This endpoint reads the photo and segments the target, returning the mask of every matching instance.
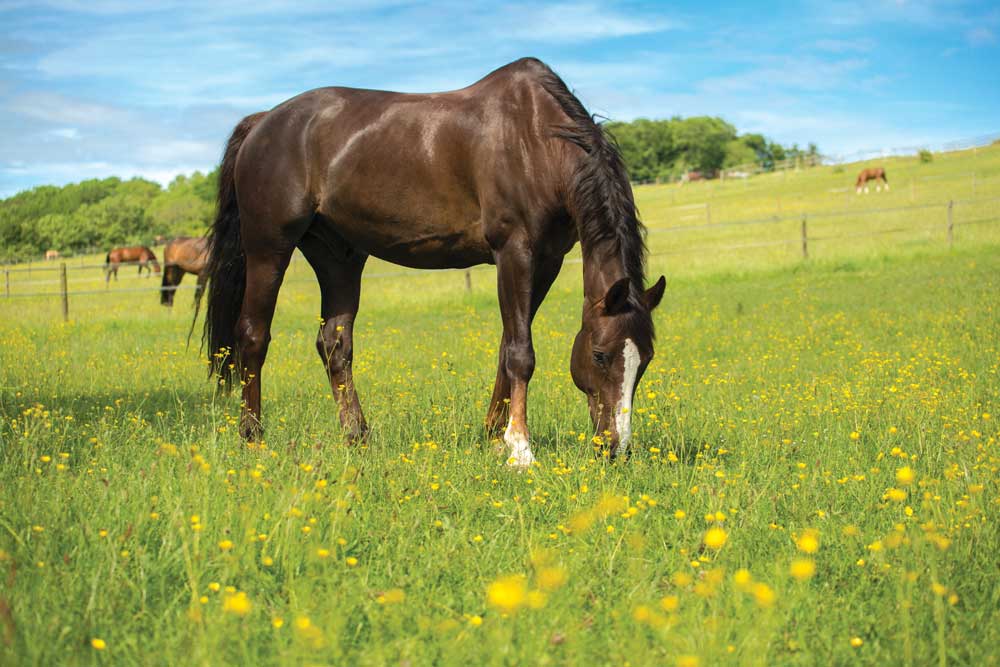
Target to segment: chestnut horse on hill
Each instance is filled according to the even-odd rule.
[[[869,190],[867,182],[871,180],[876,181],[877,192],[881,191],[881,185],[884,185],[886,190],[890,190],[886,178],[885,169],[881,167],[864,168],[859,174],[856,181],[856,190],[857,194],[862,193],[862,187],[867,194]]]
[[[168,307],[172,307],[177,286],[179,286],[185,274],[190,273],[197,277],[195,296],[195,314],[197,315],[203,290],[208,277],[206,270],[208,255],[208,240],[204,238],[179,237],[167,242],[163,252],[164,267],[161,285],[161,304]]]
[[[619,150],[556,74],[537,59],[522,59],[496,70],[468,88],[442,93],[408,94],[336,87],[312,90],[239,122],[229,140],[219,174],[218,208],[210,238],[208,305],[205,334],[212,371],[231,384],[242,383],[241,435],[256,439],[261,433],[261,381],[278,291],[293,251],[298,247],[314,270],[321,288],[321,322],[316,345],[339,407],[341,424],[352,441],[368,431],[352,376],[353,326],[358,312],[362,272],[369,255],[414,268],[439,269],[495,264],[503,330],[496,377],[486,419],[488,431],[502,436],[510,466],[533,465],[527,421],[528,385],[535,367],[531,322],[561,268],[565,254],[579,241],[583,260],[582,325],[573,345],[570,368],[574,383],[586,394],[596,442],[610,456],[629,453],[633,399],[639,382],[653,355],[654,326],[651,313],[664,296],[665,278],[646,290],[644,228],[638,217],[629,180]]]
[[[139,276],[145,267],[147,271],[147,279],[153,271],[159,274],[161,270],[155,255],[152,250],[145,246],[116,247],[107,253],[105,269],[106,275],[106,282],[109,282],[113,273],[117,282],[117,272],[120,265],[134,263],[138,265]]]

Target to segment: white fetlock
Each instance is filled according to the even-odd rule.
[[[507,464],[512,467],[523,469],[530,467],[535,461],[528,439],[522,432],[513,430],[511,420],[504,434],[504,441],[510,452],[507,460]]]

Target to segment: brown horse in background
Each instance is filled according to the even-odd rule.
[[[877,192],[881,191],[881,186],[884,185],[886,190],[890,190],[886,178],[885,169],[881,167],[864,168],[859,174],[856,181],[856,190],[857,194],[861,193],[863,188],[865,193],[869,193],[867,182],[871,180],[876,181]],[[881,181],[881,185],[878,182]]]
[[[198,311],[202,294],[208,275],[205,270],[208,258],[208,240],[204,238],[178,237],[168,242],[164,248],[163,255],[164,267],[161,285],[161,304],[168,307],[172,307],[177,286],[179,286],[185,274],[189,273],[197,276],[195,295],[195,318]]]
[[[536,367],[531,328],[533,318],[560,271],[565,254],[580,241],[583,263],[582,325],[573,345],[570,367],[573,381],[588,399],[595,440],[609,456],[629,451],[633,397],[653,353],[654,328],[651,313],[664,295],[664,277],[647,290],[644,285],[646,247],[628,176],[619,150],[560,78],[542,62],[528,57],[498,69],[471,86],[449,93],[411,94],[335,87],[312,90],[240,122],[230,137],[219,173],[218,208],[210,238],[208,309],[205,332],[211,369],[230,384],[242,383],[241,435],[249,439],[261,436],[261,379],[278,292],[292,254],[297,247],[313,268],[321,288],[321,323],[316,344],[340,409],[340,420],[350,440],[363,437],[367,428],[353,380],[353,326],[358,312],[363,268],[369,255],[405,266],[427,269],[462,268],[480,264],[495,264],[503,329],[496,377],[486,419],[488,432],[502,436],[510,466],[533,465],[527,421],[528,384]]]
[[[155,255],[152,250],[145,246],[116,247],[107,253],[105,266],[106,282],[109,282],[112,274],[117,278],[117,272],[120,265],[134,263],[138,265],[138,270],[140,277],[144,267],[147,271],[147,279],[153,271],[159,274],[161,270]]]

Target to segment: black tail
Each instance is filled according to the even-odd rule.
[[[231,389],[233,376],[229,367],[237,360],[239,352],[236,345],[235,328],[242,304],[246,280],[246,260],[242,249],[239,214],[234,176],[235,165],[241,145],[255,125],[262,119],[265,113],[261,112],[246,117],[238,123],[227,144],[219,173],[216,217],[208,237],[209,255],[206,271],[209,277],[207,311],[202,342],[206,344],[210,365],[210,377],[220,376],[225,390]]]
[[[202,276],[198,275],[197,279],[196,288],[194,296],[194,314],[188,336],[186,346],[189,347],[191,338],[193,333],[200,309],[201,302],[204,290],[204,285]]]

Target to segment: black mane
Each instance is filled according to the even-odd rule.
[[[635,297],[644,287],[646,247],[645,242],[645,227],[639,219],[625,165],[616,142],[583,106],[558,75],[546,66],[540,76],[541,86],[556,100],[572,124],[555,126],[556,136],[578,145],[587,155],[578,165],[570,187],[569,195],[582,243],[587,244],[609,241],[616,245],[621,255],[625,272],[632,285],[632,293]]]

